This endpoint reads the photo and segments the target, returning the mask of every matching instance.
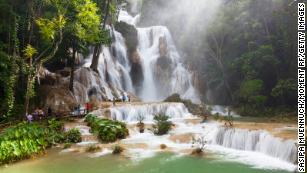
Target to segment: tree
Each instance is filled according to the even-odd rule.
[[[297,84],[296,86],[297,82],[293,79],[289,79],[283,80],[282,79],[278,81],[276,85],[272,90],[271,95],[274,97],[278,99],[280,99],[281,104],[287,104],[289,105],[296,104]]]
[[[254,79],[256,80],[249,80],[242,83],[240,90],[240,96],[245,102],[251,104],[256,106],[254,107],[260,107],[264,105],[267,98],[266,96],[262,95],[261,94],[263,90],[263,81],[258,79]]]
[[[103,2],[102,3],[98,3],[99,5],[100,11],[103,17],[101,17],[102,28],[103,34],[104,35],[106,36],[108,34],[108,30],[106,30],[106,26],[108,18],[111,16],[111,20],[115,11],[114,5],[115,6],[118,4],[112,4],[112,0],[103,0]],[[95,43],[94,50],[92,58],[92,62],[90,68],[97,72],[98,72],[98,68],[99,58],[101,51],[101,44],[109,44],[110,42],[110,40],[102,39],[103,40],[99,40]],[[101,37],[104,38],[106,37]]]

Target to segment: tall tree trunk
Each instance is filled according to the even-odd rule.
[[[32,80],[32,76],[31,72],[30,72],[27,77],[26,89],[25,100],[24,107],[25,105],[25,116],[27,116],[29,111],[29,104],[31,91],[30,91],[32,88],[31,89],[32,85],[31,87]],[[32,67],[32,58],[30,58],[29,67]]]
[[[96,44],[94,48],[94,51],[92,61],[90,68],[96,72],[98,73],[98,69],[99,57],[101,50],[101,46],[100,44]]]
[[[75,67],[76,55],[76,51],[74,47],[73,50],[73,54],[72,58],[71,71],[70,78],[69,89],[73,94],[74,92],[74,75]]]
[[[98,73],[98,66],[99,60],[99,56],[101,52],[101,44],[97,43],[96,45],[95,43],[94,51],[92,59],[92,62],[90,68]],[[107,0],[107,4],[105,3],[106,1],[104,1],[103,7],[101,8],[105,11],[105,15],[102,22],[103,22],[103,29],[105,29],[107,19],[109,15],[110,0]]]

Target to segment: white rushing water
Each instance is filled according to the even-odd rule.
[[[146,103],[138,105],[136,104],[118,106],[107,108],[110,113],[110,118],[126,122],[129,124],[135,124],[140,116],[144,116],[146,124],[152,124],[154,115],[161,114],[167,114],[175,125],[168,135],[160,136],[156,136],[150,131],[146,129],[144,133],[140,133],[136,130],[129,131],[130,137],[121,141],[124,143],[144,143],[148,145],[149,149],[131,149],[127,151],[139,156],[145,151],[145,157],[152,156],[154,152],[159,151],[160,144],[165,144],[174,151],[179,151],[191,148],[191,141],[187,142],[183,142],[170,140],[171,135],[189,134],[190,137],[197,136],[204,136],[208,143],[206,149],[220,154],[223,159],[235,160],[261,168],[278,169],[283,169],[292,171],[297,167],[293,164],[296,160],[296,151],[295,142],[291,140],[284,140],[273,136],[269,133],[265,131],[257,131],[229,128],[225,128],[221,124],[213,122],[195,124],[186,122],[194,118],[183,104],[179,103]],[[118,20],[128,23],[136,27],[138,34],[138,43],[137,52],[139,55],[144,77],[140,92],[134,88],[131,75],[131,66],[127,51],[125,40],[120,33],[110,28],[114,41],[110,47],[103,46],[102,52],[100,56],[98,69],[99,71],[100,83],[94,83],[91,85],[97,85],[100,90],[107,91],[107,97],[111,99],[122,92],[127,91],[135,94],[144,101],[159,101],[174,93],[178,93],[184,98],[199,102],[199,98],[197,92],[192,83],[193,76],[185,67],[173,41],[171,34],[167,28],[163,26],[153,26],[145,28],[138,28],[137,25],[140,15],[132,16],[124,10],[120,11]],[[91,54],[84,66],[89,67],[91,63]],[[218,112],[223,115],[221,107],[214,107],[214,111]],[[106,112],[100,110],[92,113],[99,115]],[[101,155],[111,152],[109,151],[103,151]],[[137,7],[132,6],[136,11]],[[98,81],[93,77],[93,81]]]
[[[163,114],[168,115],[175,126],[167,135],[159,136],[154,135],[150,130],[146,129],[144,133],[139,133],[137,129],[129,129],[130,137],[122,141],[123,143],[132,144],[144,143],[149,147],[145,149],[135,149],[128,152],[133,153],[137,156],[141,154],[143,150],[148,151],[140,158],[152,156],[156,152],[160,151],[160,145],[164,144],[173,151],[179,153],[192,147],[192,137],[198,137],[203,136],[207,142],[206,149],[220,156],[222,160],[237,161],[251,165],[254,167],[268,169],[282,169],[292,171],[296,169],[295,163],[297,150],[294,140],[286,140],[276,137],[275,137],[268,132],[263,130],[251,130],[231,128],[224,127],[223,124],[215,122],[197,123],[191,123],[197,118],[190,114],[185,106],[181,103],[146,103],[148,104],[132,105],[125,105],[108,108],[113,119],[124,121],[129,125],[133,125],[138,121],[137,116],[145,116],[144,124],[153,124],[153,116],[157,114]],[[181,135],[187,135],[187,141],[180,141],[180,138],[171,141],[171,137],[172,137]],[[101,116],[101,112],[97,111],[96,113]]]
[[[134,93],[144,101],[159,101],[164,99],[172,94],[176,93],[180,94],[183,98],[190,99],[195,102],[200,102],[197,92],[192,83],[192,75],[184,66],[168,29],[163,26],[153,26],[146,28],[136,28],[138,33],[138,44],[137,53],[140,57],[141,69],[144,75],[144,80],[140,82],[143,84],[137,92],[132,82],[130,57],[129,57],[125,40],[121,34],[112,28],[110,26],[109,28],[114,41],[110,47],[102,46],[102,51],[100,55],[98,69],[101,80],[100,84],[112,91],[107,94],[108,99],[112,99],[125,91]],[[119,13],[118,20],[125,22],[136,27],[140,16],[139,14],[133,17],[122,9]],[[90,67],[92,59],[92,55],[91,53],[85,61],[84,67]],[[117,93],[114,96],[114,88],[118,89]]]
[[[112,119],[114,119],[127,122],[136,122],[138,121],[138,117],[144,117],[144,121],[150,122],[154,121],[153,120],[154,115],[160,114],[164,114],[169,116],[172,120],[177,119],[182,119],[187,118],[192,116],[188,111],[186,107],[181,103],[150,103],[152,104],[132,105],[128,105],[110,108],[111,116]]]

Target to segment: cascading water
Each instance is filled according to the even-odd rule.
[[[163,26],[153,26],[145,28],[136,28],[137,32],[138,40],[137,52],[139,56],[144,76],[144,79],[140,90],[133,85],[131,73],[131,58],[129,56],[125,38],[118,32],[110,28],[114,40],[111,47],[103,47],[102,52],[100,56],[98,69],[101,81],[98,85],[103,85],[102,90],[108,90],[107,98],[112,99],[113,97],[120,96],[122,91],[128,91],[137,95],[144,101],[154,101],[161,100],[174,93],[178,93],[184,98],[193,100],[195,102],[199,101],[198,95],[192,83],[192,75],[184,66],[172,38],[171,34],[167,28]],[[294,141],[288,140],[284,140],[274,137],[265,131],[252,131],[240,129],[228,129],[217,123],[192,124],[188,124],[184,121],[192,117],[184,105],[180,103],[145,103],[143,104],[130,104],[108,108],[106,109],[110,114],[110,118],[123,121],[130,123],[135,123],[139,116],[144,116],[146,122],[153,123],[153,116],[157,114],[165,114],[171,117],[172,121],[176,124],[176,128],[171,131],[170,134],[195,134],[207,136],[208,144],[208,148],[215,150],[216,146],[227,149],[228,148],[241,152],[246,152],[251,151],[257,153],[261,153],[276,158],[281,161],[276,164],[279,165],[285,161],[293,168],[293,164],[296,160],[296,149]],[[125,141],[132,141],[139,140],[159,143],[161,138],[169,146],[178,147],[179,145],[175,144],[164,137],[159,138],[150,133],[146,134],[138,139],[139,132],[135,135]],[[121,9],[118,20],[129,24],[136,27],[139,19],[140,15],[131,16],[129,13]],[[91,61],[91,54],[84,66],[89,68]],[[100,110],[95,112],[100,116],[106,114],[105,110]],[[184,144],[184,147],[190,147],[190,144]],[[220,109],[215,110],[220,113]]]
[[[98,71],[104,86],[111,88],[112,91],[118,89],[117,94],[108,95],[108,99],[113,99],[113,97],[120,96],[122,91],[127,91],[135,94],[140,97],[143,101],[159,101],[174,93],[180,94],[183,98],[190,99],[195,102],[200,102],[196,91],[192,84],[192,76],[184,67],[172,39],[171,35],[166,27],[162,26],[152,26],[154,27],[142,28],[137,28],[138,36],[138,43],[137,54],[139,54],[142,70],[144,74],[144,79],[138,92],[132,83],[131,64],[125,40],[122,35],[111,27],[109,29],[114,39],[111,48],[103,46],[99,59]],[[118,20],[123,21],[135,27],[139,19],[140,15],[133,17],[123,10],[121,10],[119,14]],[[89,67],[92,60],[92,53],[85,61],[84,67]]]
[[[296,158],[297,148],[293,140],[283,140],[279,138],[274,137],[270,134],[268,132],[259,130],[257,131],[253,131],[242,129],[228,128],[220,127],[217,132],[215,137],[211,143],[219,145],[229,148],[248,151],[254,151],[266,154],[270,156],[275,157],[295,164],[297,157]]]
[[[152,122],[154,115],[161,114],[167,115],[172,119],[181,119],[193,116],[188,112],[188,111],[186,107],[181,103],[150,103],[152,104],[134,105],[127,105],[116,107],[114,107],[110,108],[111,116],[112,119],[129,122],[134,122],[138,121],[138,117],[143,116],[145,121],[147,121]]]

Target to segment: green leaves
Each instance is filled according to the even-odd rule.
[[[57,16],[59,17],[55,17],[50,20],[51,19],[41,18],[40,18],[36,20],[36,24],[37,24],[40,30],[40,32],[43,38],[49,41],[54,40],[56,35],[57,31],[63,28],[64,28],[65,24],[66,24],[66,20],[64,16],[62,15]]]
[[[79,129],[74,128],[72,129],[68,130],[70,131],[65,132],[65,142],[70,143],[77,143],[82,141],[81,135],[81,131],[80,133]]]
[[[240,97],[246,101],[248,103],[254,104],[257,106],[263,106],[265,103],[267,99],[267,97],[263,95],[262,96],[263,86],[263,81],[258,79],[254,79],[256,80],[249,80],[242,83],[240,90]]]
[[[93,115],[87,115],[85,119],[85,120],[91,128],[93,132],[98,134],[98,138],[103,142],[107,142],[106,143],[110,142],[114,142],[118,139],[124,139],[129,134],[128,129],[127,129],[125,124],[121,122],[117,121],[114,121],[106,119],[100,119],[96,117]]]
[[[100,23],[101,19],[99,15],[98,14],[98,10],[99,10],[96,4],[90,0],[83,0],[81,1],[75,1],[74,6],[77,13],[76,16],[74,23],[74,27],[76,36],[81,40],[82,40],[93,43],[99,35],[100,33]]]
[[[21,123],[5,130],[0,134],[0,165],[2,164],[11,162],[27,158],[34,154],[38,154],[43,152],[46,148],[52,145],[55,141],[60,142],[62,138],[61,133],[52,130],[35,123],[27,124],[29,123]]]
[[[171,121],[167,121],[169,120],[169,116],[163,114],[159,114],[154,116],[155,124],[153,125],[154,131],[155,134],[158,135],[162,135],[167,134],[170,129],[171,129],[172,123]]]
[[[37,55],[37,50],[30,45],[29,43],[23,51],[25,57],[28,58],[32,58],[36,53]]]

